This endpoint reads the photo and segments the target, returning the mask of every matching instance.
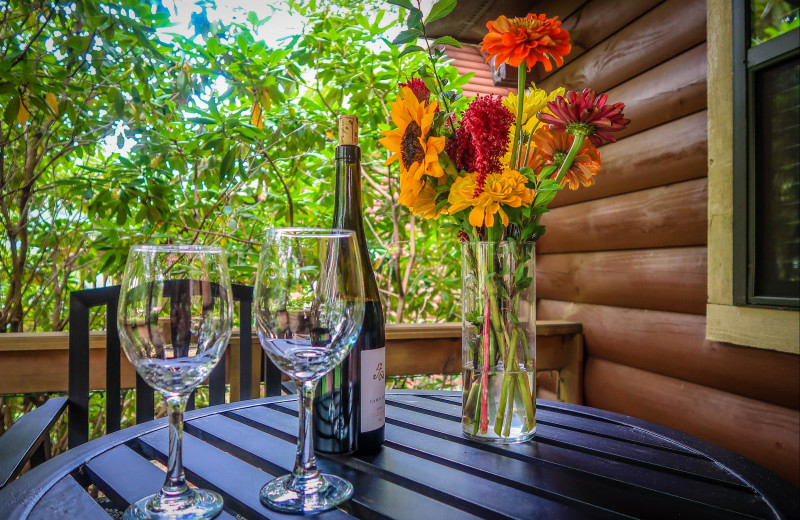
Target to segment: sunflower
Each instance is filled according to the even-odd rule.
[[[560,67],[563,63],[562,56],[567,55],[571,50],[568,31],[561,28],[561,22],[554,18],[550,19],[543,15],[528,14],[525,18],[518,17],[510,19],[502,15],[495,20],[489,21],[486,25],[489,31],[482,41],[482,51],[487,52],[490,58],[495,56],[495,65],[499,68],[500,64],[507,63],[514,67],[520,67],[524,62],[529,71],[538,62],[542,63],[546,71],[552,70],[551,59]]]
[[[493,227],[495,220],[495,214],[499,214],[503,225],[507,226],[509,222],[508,216],[502,206],[517,208],[523,205],[530,205],[534,199],[534,191],[526,187],[528,179],[515,170],[505,169],[502,173],[486,175],[484,187],[476,198],[471,198],[475,190],[477,174],[471,174],[456,181],[451,189],[448,200],[451,204],[448,213],[453,214],[472,206],[469,216],[469,224],[476,227]]]
[[[563,163],[576,137],[564,132],[551,131],[545,127],[536,131],[533,136],[532,141],[535,145],[533,152],[529,155],[527,166],[532,168],[538,175],[544,167],[555,164],[557,166]],[[582,146],[569,169],[565,174],[561,182],[562,186],[569,185],[571,190],[577,190],[581,185],[589,186],[594,184],[594,177],[599,173],[601,165],[599,152],[592,144],[589,138],[585,137]]]
[[[428,103],[418,100],[411,88],[403,87],[397,101],[391,104],[391,119],[398,128],[381,132],[385,136],[378,141],[392,153],[384,164],[388,165],[400,159],[401,171],[401,190],[400,203],[408,207],[414,206],[417,197],[424,187],[424,175],[438,178],[443,176],[444,172],[439,163],[439,155],[444,149],[445,137],[427,137],[438,105],[436,101]]]

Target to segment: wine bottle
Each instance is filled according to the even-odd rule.
[[[356,343],[347,358],[320,381],[314,406],[315,449],[320,452],[338,454],[373,453],[379,450],[384,441],[385,427],[385,335],[383,313],[376,282],[368,252],[362,219],[361,198],[360,149],[358,145],[358,122],[355,116],[340,116],[339,121],[339,142],[335,155],[335,198],[333,227],[354,230],[359,243],[365,291],[365,315],[362,329]]]

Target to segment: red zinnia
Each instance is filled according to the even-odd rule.
[[[399,83],[399,87],[409,87],[412,91],[419,102],[427,104],[429,102],[431,93],[427,87],[422,79],[418,78],[411,78],[405,83]]]
[[[561,28],[561,23],[556,17],[549,19],[544,15],[529,14],[524,18],[519,17],[510,19],[502,15],[495,20],[487,23],[489,33],[483,38],[481,50],[496,58],[495,63],[496,67],[505,62],[514,67],[520,67],[524,61],[529,71],[538,62],[542,62],[546,71],[552,70],[551,59],[560,67],[563,63],[562,56],[567,55],[571,50],[568,31]]]
[[[509,130],[514,121],[514,115],[503,105],[500,96],[478,96],[464,112],[459,126],[456,130],[454,139],[450,140],[447,146],[447,153],[459,169],[478,174],[475,196],[481,192],[486,176],[491,173],[499,173],[502,169],[501,159],[506,154]]]
[[[622,111],[625,107],[624,103],[619,102],[612,105],[606,105],[608,95],[604,93],[598,97],[592,89],[586,88],[579,94],[573,91],[567,92],[566,97],[560,96],[547,105],[553,114],[539,113],[540,122],[548,123],[551,130],[583,135],[588,137],[595,146],[599,146],[606,142],[613,142],[617,140],[610,134],[624,129],[630,120],[624,118]]]

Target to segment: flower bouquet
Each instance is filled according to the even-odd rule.
[[[539,61],[549,71],[563,64],[563,57],[570,52],[569,35],[558,20],[542,14],[510,19],[503,16],[487,23],[488,32],[480,48],[497,67],[504,63],[518,68],[518,95],[481,96],[468,100],[448,84],[438,70],[446,58],[440,44],[461,47],[451,36],[428,41],[425,24],[448,14],[456,4],[451,0],[436,2],[423,23],[419,2],[414,7],[408,0],[392,1],[408,9],[408,29],[395,38],[397,44],[408,43],[403,53],[425,52],[429,60],[401,86],[397,100],[390,105],[393,128],[383,132],[381,142],[390,152],[386,165],[400,161],[400,203],[422,218],[437,219],[445,215],[462,242],[463,373],[464,401],[462,422],[466,436],[509,443],[529,439],[535,432],[535,325],[534,242],[546,232],[539,220],[560,189],[592,185],[602,163],[596,146],[616,140],[611,133],[621,130],[630,122],[623,116],[624,103],[608,104],[606,94],[598,95],[589,88],[577,93],[560,88],[548,93],[532,84],[526,89],[526,72]]]

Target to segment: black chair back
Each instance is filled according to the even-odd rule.
[[[122,401],[121,397],[120,340],[117,325],[117,309],[120,292],[120,285],[101,288],[74,291],[70,294],[69,329],[69,377],[68,381],[69,415],[68,445],[71,449],[89,440],[89,397],[90,393],[89,374],[90,345],[89,320],[91,307],[105,306],[107,322],[106,331],[106,415],[107,433],[118,431],[121,426]],[[253,362],[261,362],[261,373],[266,386],[266,396],[280,395],[281,372],[262,352],[260,359],[252,359],[252,310],[253,288],[245,285],[232,284],[233,299],[239,302],[240,315],[239,366],[240,389],[239,396],[241,400],[253,398],[251,390],[252,384]],[[136,378],[136,418],[138,423],[154,419],[154,391],[137,373]],[[225,357],[209,376],[209,401],[211,405],[223,404],[225,400]],[[187,409],[193,409],[194,397],[192,393]]]

